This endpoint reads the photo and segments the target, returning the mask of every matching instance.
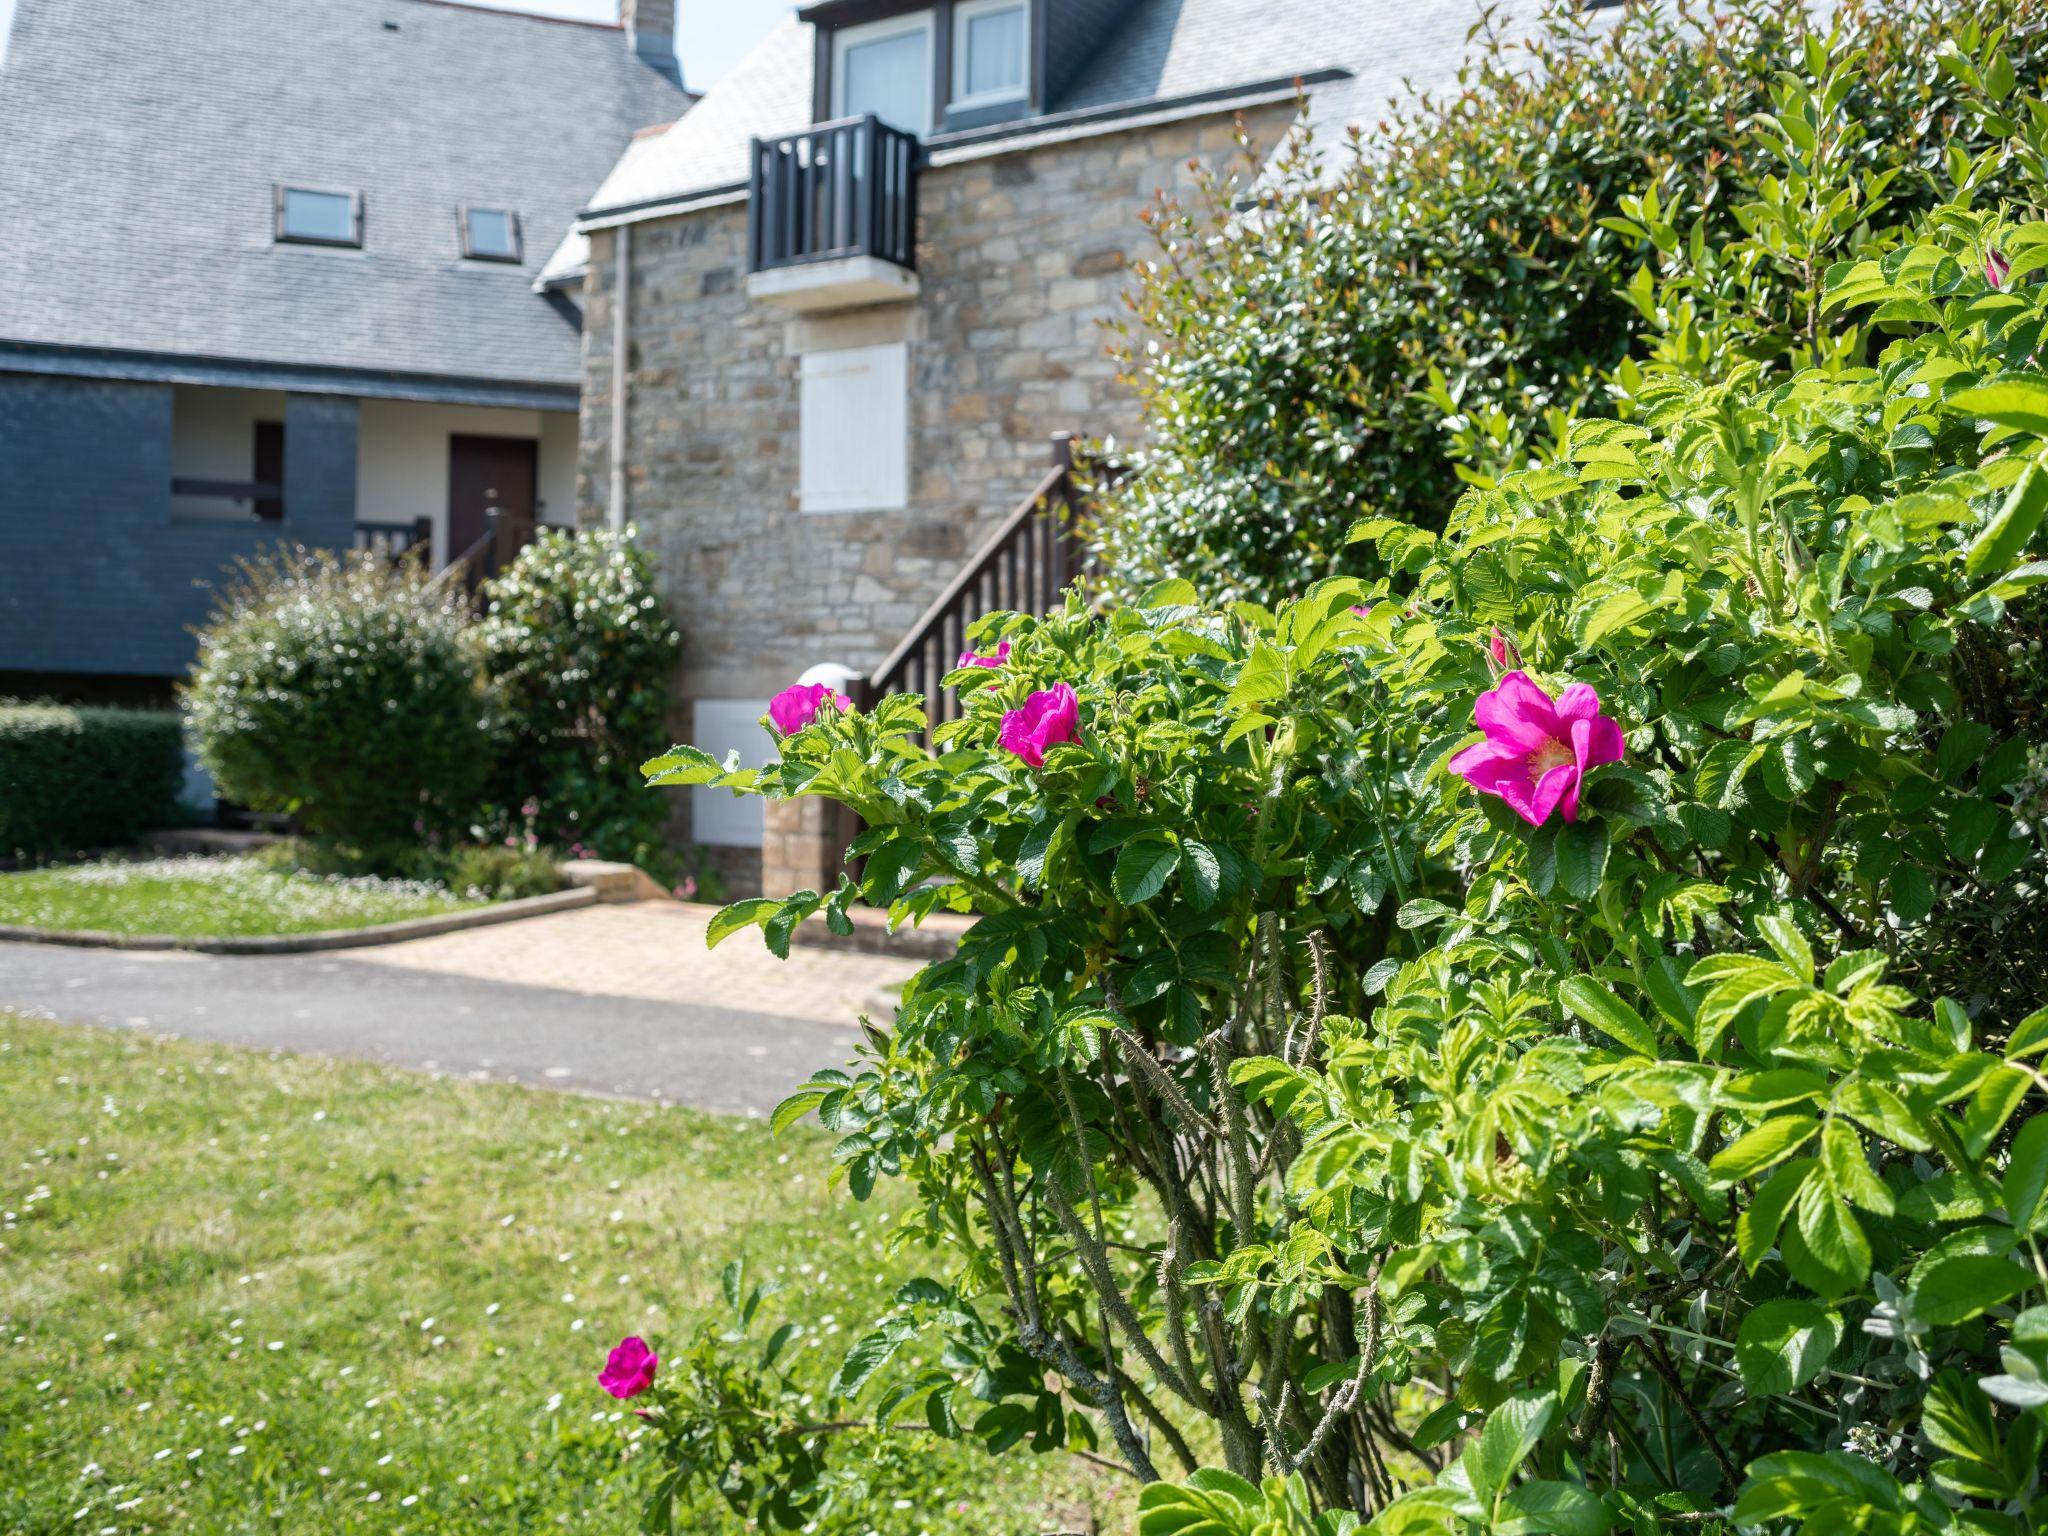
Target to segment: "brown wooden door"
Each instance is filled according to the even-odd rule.
[[[533,439],[455,434],[450,437],[449,559],[456,559],[473,549],[489,528],[489,510],[500,510],[498,546],[472,563],[472,577],[486,575],[508,561],[532,536],[536,517],[537,441]]]

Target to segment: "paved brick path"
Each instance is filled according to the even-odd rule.
[[[902,983],[917,967],[914,961],[795,948],[786,962],[769,955],[758,930],[735,934],[714,950],[706,950],[710,907],[651,902],[587,908],[502,926],[468,930],[403,944],[348,952],[349,960],[595,995],[695,1005],[843,1025],[853,1023],[877,989]]]
[[[60,1019],[152,1030],[239,1045],[357,1057],[442,1072],[665,1100],[726,1112],[763,1113],[817,1067],[846,1065],[856,1044],[855,1023],[878,988],[898,983],[917,969],[913,961],[799,950],[785,963],[768,955],[757,934],[739,934],[707,954],[705,909],[651,903],[591,908],[382,948],[308,955],[210,956],[0,944],[0,1005]]]

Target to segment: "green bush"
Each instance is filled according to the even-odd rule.
[[[919,1211],[891,1239],[931,1258],[825,1380],[789,1358],[704,1338],[646,1395],[657,1529],[678,1487],[701,1479],[782,1529],[813,1517],[865,1440],[913,1425],[1007,1449],[1107,1451],[1145,1479],[1145,1536],[1397,1536],[1600,1532],[2027,1533],[2048,1521],[2048,945],[2037,917],[2048,872],[2048,741],[2030,663],[2048,567],[2048,222],[1975,203],[1986,186],[2047,193],[2048,102],[2017,94],[2013,58],[1984,37],[1946,62],[1978,153],[1951,157],[1941,205],[1894,227],[1866,163],[1855,51],[1818,49],[1776,81],[1749,134],[1735,241],[1693,241],[1645,197],[1618,215],[1649,248],[1654,345],[1612,376],[1618,419],[1560,416],[1533,463],[1465,496],[1440,533],[1388,516],[1359,521],[1379,575],[1325,579],[1279,607],[1203,607],[1191,582],[1164,581],[1130,607],[988,620],[973,648],[1011,642],[1004,666],[955,674],[965,714],[924,751],[922,700],[819,713],[764,770],[733,771],[685,746],[648,765],[656,781],[844,801],[864,819],[859,884],[728,908],[712,940],[758,925],[781,954],[797,922],[867,900],[906,920],[946,908],[978,917],[953,957],[924,969],[849,1072],[819,1072],[774,1117],[820,1116],[856,1199],[890,1178],[913,1183]],[[921,1338],[944,1341],[940,1367],[893,1366]]]
[[[1563,411],[1606,411],[1601,381],[1646,326],[1628,287],[1646,257],[1618,227],[1623,201],[1653,187],[1664,212],[1714,250],[1742,233],[1740,188],[1757,160],[1748,125],[1768,109],[1775,75],[1800,59],[1806,8],[1769,0],[1588,9],[1554,4],[1528,48],[1492,33],[1454,90],[1400,112],[1363,150],[1297,148],[1246,216],[1241,178],[1158,216],[1159,255],[1140,265],[1129,366],[1146,401],[1146,427],[1129,452],[1133,474],[1111,498],[1095,537],[1112,587],[1127,595],[1162,577],[1187,577],[1208,600],[1279,601],[1334,570],[1371,571],[1344,535],[1359,516],[1384,516],[1440,529],[1462,487],[1517,465]],[[2039,0],[1852,0],[1835,11],[1852,69],[1845,106],[1865,129],[1852,150],[1859,175],[1894,173],[1895,216],[1927,210],[1951,154],[1980,152],[1995,136],[1961,106],[1942,51],[2002,25],[2011,68],[2026,82],[2048,70],[2048,7]],[[1778,271],[1762,298],[1769,313],[1793,317],[1816,274]]]
[[[665,870],[673,861],[661,850],[666,804],[640,788],[634,768],[666,739],[665,720],[681,641],[656,592],[653,558],[628,533],[543,531],[485,590],[489,608],[478,629],[484,662],[492,687],[502,748],[493,797],[512,813],[499,818],[562,848]]]
[[[408,565],[297,550],[250,563],[201,637],[199,656],[182,701],[202,759],[225,795],[260,811],[293,814],[315,837],[356,850],[380,870],[418,841],[463,827],[474,812],[489,764],[482,685],[462,593]]]
[[[0,702],[0,857],[42,857],[131,842],[142,831],[187,820],[179,799],[185,770],[180,721],[174,712]]]

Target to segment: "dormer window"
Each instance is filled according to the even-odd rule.
[[[832,37],[833,69],[833,117],[851,117],[872,113],[894,127],[923,137],[933,127],[932,15],[927,11],[837,30]]]
[[[1018,101],[1026,95],[1027,7],[1023,0],[959,0],[953,11],[952,109],[970,109]]]
[[[359,193],[280,185],[275,188],[274,211],[274,239],[279,242],[313,244],[359,248],[362,244],[362,200]]]
[[[465,206],[459,210],[464,255],[467,259],[517,264],[522,260],[521,228],[518,214],[510,210]]]

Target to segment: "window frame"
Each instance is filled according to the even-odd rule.
[[[494,205],[464,203],[458,204],[458,230],[463,259],[505,265],[523,265],[523,226],[518,210]],[[502,214],[509,222],[512,250],[510,254],[479,252],[474,245],[470,222],[471,214],[480,212]]]
[[[934,53],[937,30],[935,10],[928,8],[853,26],[836,28],[831,32],[831,65],[830,118],[835,119],[856,115],[846,104],[846,60],[854,47],[916,33],[924,39],[923,96],[923,124],[911,130],[921,139],[934,133],[941,105],[936,99]]]
[[[1028,99],[1030,91],[1032,36],[1032,0],[956,0],[952,7],[949,111],[971,111],[991,107],[1011,105]],[[967,87],[972,21],[977,17],[1013,10],[1018,12],[1021,30],[1021,70],[1016,86],[978,94],[969,94]]]
[[[273,243],[316,246],[346,249],[362,249],[364,234],[364,199],[360,190],[325,187],[300,183],[277,182],[273,189]],[[345,198],[349,201],[351,236],[344,238],[294,233],[288,230],[286,220],[288,196],[292,192],[326,197]]]

